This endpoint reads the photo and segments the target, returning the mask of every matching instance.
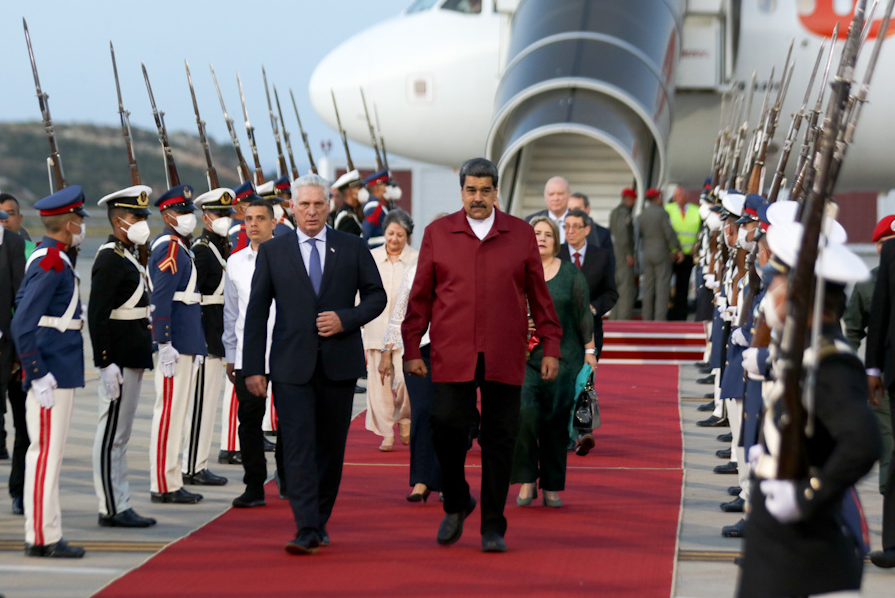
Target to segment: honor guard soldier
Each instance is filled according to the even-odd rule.
[[[25,555],[30,556],[66,558],[81,558],[84,548],[67,544],[62,536],[59,494],[59,474],[72,411],[75,388],[84,387],[83,342],[81,331],[83,325],[78,279],[66,251],[84,241],[84,195],[79,185],[64,188],[36,203],[46,234],[26,263],[24,279],[16,298],[17,309],[11,323],[11,331],[23,370],[23,389],[27,391],[26,416],[30,445],[26,454],[24,494],[25,528]]]
[[[207,352],[200,305],[201,298],[197,285],[198,278],[192,255],[186,244],[196,225],[191,186],[181,185],[169,190],[155,202],[165,223],[165,231],[152,243],[149,269],[152,289],[150,302],[153,306],[153,337],[158,344],[159,354],[155,377],[156,395],[150,439],[150,483],[152,501],[160,503],[197,503],[203,496],[183,490],[180,454],[186,418],[197,362],[201,365]]]
[[[294,225],[286,218],[286,213],[282,203],[283,201],[275,185],[275,181],[269,181],[257,187],[257,193],[261,198],[270,204],[274,212],[274,216],[276,224],[274,235],[277,236],[293,233],[294,229]]]
[[[234,192],[228,188],[219,188],[207,192],[197,197],[194,204],[202,210],[203,232],[191,247],[197,274],[197,289],[201,296],[202,325],[204,330],[208,355],[202,364],[198,366],[187,418],[187,426],[183,458],[183,484],[212,485],[225,485],[228,479],[208,471],[208,460],[211,447],[216,413],[221,400],[225,377],[223,360],[224,350],[222,341],[224,300],[223,293],[226,260],[230,255],[228,233],[231,228]]]
[[[363,237],[361,222],[364,217],[363,209],[359,200],[359,192],[363,184],[359,172],[355,169],[344,174],[331,186],[342,194],[344,201],[340,208],[335,211],[332,225],[334,229]]]
[[[274,210],[278,225],[281,224],[288,228],[290,233],[295,230],[294,220],[292,215],[291,200],[292,195],[291,190],[291,184],[288,174],[285,174],[274,181],[274,188],[278,203],[274,205]]]
[[[94,486],[99,502],[99,525],[106,527],[149,527],[156,523],[155,519],[140,516],[131,508],[126,455],[140,394],[144,370],[153,368],[149,292],[145,270],[135,255],[135,248],[149,242],[150,230],[147,221],[150,186],[136,185],[105,196],[97,203],[106,208],[113,233],[97,252],[91,274],[91,291],[88,306],[88,321],[95,365],[99,370],[99,418],[93,453]]]
[[[253,183],[248,179],[233,190],[234,194],[233,205],[235,212],[232,217],[232,225],[229,232],[231,253],[234,253],[246,247],[248,242],[245,232],[244,218],[246,206],[250,203],[255,193],[255,189]]]
[[[612,311],[612,320],[631,320],[636,295],[634,267],[635,263],[635,243],[633,209],[638,195],[633,188],[626,188],[622,191],[620,204],[614,208],[610,214],[610,230],[615,256],[615,276],[618,293],[618,300]]]
[[[363,236],[367,241],[368,246],[372,249],[385,243],[385,233],[384,222],[389,210],[389,205],[384,195],[389,178],[388,170],[384,169],[369,175],[363,179],[364,188],[359,191],[359,199],[363,206],[363,219],[361,223]]]

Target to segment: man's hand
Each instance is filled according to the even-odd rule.
[[[123,383],[123,377],[119,368],[116,364],[112,363],[107,366],[99,369],[100,380],[106,392],[106,394],[111,401],[117,400],[120,396],[121,386]]]
[[[557,357],[544,356],[542,359],[541,370],[542,379],[545,381],[551,381],[555,379],[558,373],[559,366]]]
[[[328,337],[339,333],[343,331],[342,323],[337,314],[333,311],[319,312],[316,322],[319,336]]]
[[[268,384],[267,377],[263,375],[252,375],[245,378],[247,389],[254,395],[260,397],[267,397],[267,388]]]
[[[410,375],[421,376],[423,377],[427,375],[428,371],[423,360],[421,359],[413,359],[411,360],[405,361],[404,368],[404,372]]]
[[[885,390],[881,378],[877,376],[868,375],[869,394],[868,401],[872,406],[880,406],[880,400],[884,395]]]
[[[679,263],[683,262],[684,258],[684,255],[682,251],[677,251],[672,254],[672,259],[675,263]]]
[[[629,267],[633,267],[635,262],[635,260],[634,255],[627,255],[626,258],[626,262]]]
[[[796,496],[796,484],[791,480],[785,480],[770,479],[761,481],[759,485],[761,490],[766,496],[765,505],[769,513],[781,523],[786,524],[794,523],[802,518]]]
[[[179,352],[173,347],[171,343],[163,343],[159,345],[159,356],[158,365],[164,377],[171,378],[175,375],[176,369],[176,365],[179,361]]]
[[[235,365],[229,362],[226,366],[226,374],[231,383],[235,385]]]
[[[384,385],[386,377],[393,376],[392,350],[382,351],[381,358],[378,370],[382,384]]]
[[[55,378],[52,373],[48,373],[42,377],[31,381],[31,387],[34,392],[35,399],[42,408],[49,409],[53,407],[55,402],[54,391],[58,386]]]

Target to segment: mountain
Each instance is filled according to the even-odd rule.
[[[59,124],[54,127],[66,182],[83,186],[87,204],[94,206],[101,197],[132,184],[121,128],[86,124]],[[30,205],[50,193],[47,165],[49,147],[43,123],[37,121],[24,123],[0,123],[0,190],[12,194],[26,205]],[[169,132],[169,138],[181,183],[192,185],[196,196],[208,190],[204,152],[197,136],[181,132]],[[168,188],[162,150],[155,132],[134,128],[132,134],[136,158],[143,183],[153,188],[151,202]],[[232,188],[239,184],[235,151],[230,143],[222,145],[209,138],[209,145],[221,186]],[[265,173],[267,180],[275,174]]]

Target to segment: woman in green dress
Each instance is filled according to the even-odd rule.
[[[522,483],[516,503],[521,506],[528,506],[537,495],[536,484],[540,479],[544,506],[557,507],[562,505],[558,492],[564,490],[570,417],[574,405],[576,376],[585,362],[596,368],[593,333],[593,315],[590,309],[588,286],[585,277],[573,263],[559,260],[559,231],[556,224],[548,217],[539,217],[530,221],[534,228],[547,285],[563,330],[559,373],[553,381],[543,382],[540,373],[542,350],[538,345],[531,350],[522,387],[518,434],[514,458],[511,483]]]

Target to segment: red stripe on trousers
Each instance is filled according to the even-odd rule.
[[[166,446],[170,423],[171,396],[173,391],[173,378],[163,377],[163,407],[159,429],[159,435],[157,443],[157,480],[160,494],[168,492],[165,473],[166,467]]]
[[[227,450],[234,451],[237,436],[238,408],[238,398],[234,388],[232,392],[230,407],[230,411],[228,415],[228,443]]]
[[[50,447],[51,421],[51,411],[40,406],[40,436],[39,443],[40,449],[36,467],[34,497],[34,509],[35,545],[43,545],[45,541],[43,530],[43,503],[45,492],[45,479]]]

